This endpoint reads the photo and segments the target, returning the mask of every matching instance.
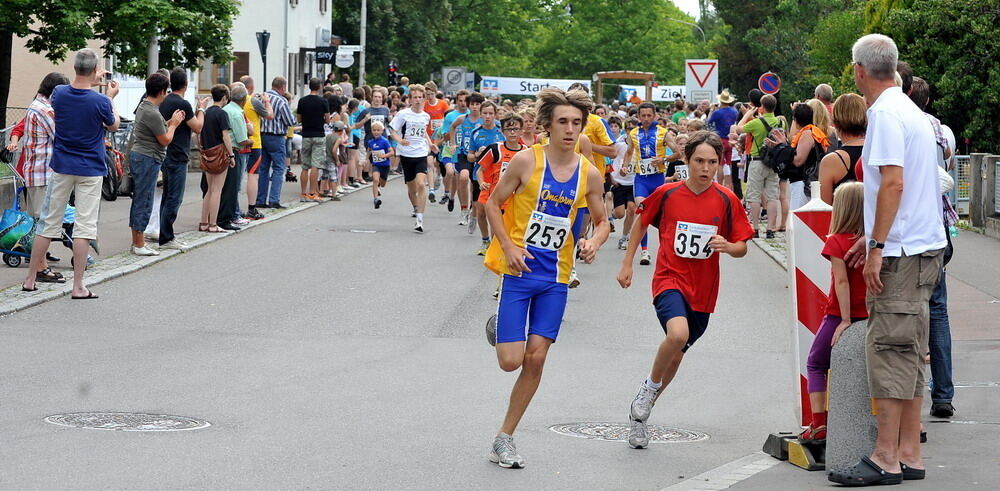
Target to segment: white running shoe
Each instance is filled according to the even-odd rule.
[[[657,391],[651,388],[643,381],[640,385],[638,392],[630,406],[630,419],[636,421],[645,422],[649,417],[657,395]]]
[[[470,211],[466,211],[462,213],[462,216],[458,224],[458,225],[463,226],[467,226],[469,222],[470,218]]]
[[[618,245],[618,249],[622,250],[626,250],[628,248],[629,238],[626,236],[622,236],[619,240]]]
[[[577,288],[581,284],[576,271],[574,267],[571,271],[570,280],[568,284],[568,288]]]
[[[631,448],[638,449],[642,449],[647,447],[650,439],[647,426],[645,422],[632,420],[634,421],[630,421],[628,439],[628,443]]]
[[[148,246],[138,247],[132,246],[131,249],[132,254],[139,256],[158,256],[160,252]]]
[[[423,226],[423,222],[422,220],[418,218],[415,223],[413,230],[418,233],[423,233],[424,231]]]
[[[642,250],[641,252],[639,265],[650,265],[651,261],[651,257],[648,251],[649,250]]]
[[[472,234],[474,233],[478,222],[476,217],[471,217],[471,215],[469,219],[467,233],[471,235]]]
[[[489,458],[491,462],[496,463],[501,467],[506,468],[524,468],[525,462],[523,458],[518,454],[511,435],[500,433],[494,440]]]
[[[160,245],[160,249],[170,249],[183,251],[187,250],[189,246],[185,243],[175,238],[167,243]]]

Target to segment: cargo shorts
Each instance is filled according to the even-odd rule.
[[[924,370],[924,356],[928,352],[929,324],[929,299],[939,279],[943,264],[943,248],[912,256],[884,257],[879,279],[884,286],[878,296],[869,291],[866,301],[869,312],[868,329],[866,340],[866,357],[871,397],[876,398],[908,400],[921,396],[926,385]]]

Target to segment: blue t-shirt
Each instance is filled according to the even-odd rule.
[[[392,144],[384,135],[377,138],[371,139],[367,141],[367,148],[373,152],[382,152],[387,153],[393,148]],[[381,166],[386,166],[390,165],[388,157],[381,160],[375,160],[373,155],[372,161],[372,165]]]
[[[504,141],[505,139],[504,135],[498,123],[494,123],[494,127],[492,129],[488,129],[482,126],[478,126],[472,133],[471,137],[471,141],[468,147],[468,151],[477,151],[481,148],[487,147],[495,143]]]
[[[440,129],[443,132],[438,136],[443,138],[447,133],[456,119],[461,116],[468,114],[469,110],[462,112],[456,110],[452,110],[446,114]],[[461,127],[456,128],[456,141],[461,143]]]
[[[107,172],[105,163],[106,153],[104,139],[107,126],[114,125],[115,119],[111,98],[90,89],[78,89],[68,85],[62,85],[55,88],[50,99],[54,110],[55,133],[51,166],[54,171],[63,174],[89,177],[104,176]]]
[[[736,123],[739,117],[737,108],[731,107],[723,107],[712,112],[707,121],[709,128],[713,129],[723,140],[728,140],[731,126]]]

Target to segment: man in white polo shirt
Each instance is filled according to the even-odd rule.
[[[868,241],[868,254],[864,268],[869,314],[866,355],[871,396],[876,399],[878,435],[873,453],[851,468],[830,472],[829,480],[843,484],[856,485],[896,484],[905,479],[923,479],[925,472],[920,450],[920,414],[925,383],[923,367],[928,344],[929,314],[928,302],[939,276],[946,240],[942,219],[934,132],[929,121],[894,81],[899,52],[893,40],[883,35],[872,34],[860,38],[853,47],[854,79],[869,105],[867,134],[863,151],[865,196],[865,228]]]

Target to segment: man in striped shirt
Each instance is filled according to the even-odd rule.
[[[286,171],[286,146],[285,142],[288,126],[295,126],[295,119],[284,96],[287,86],[286,78],[278,76],[273,79],[272,89],[267,92],[272,105],[274,118],[261,120],[262,157],[258,172],[258,191],[256,201],[256,208],[284,208],[280,203],[280,194]]]

